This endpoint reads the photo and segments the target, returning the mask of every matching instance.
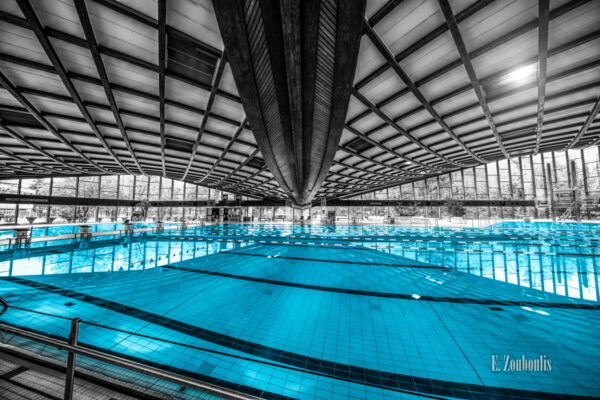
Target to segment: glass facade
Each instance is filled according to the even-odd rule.
[[[398,218],[406,216],[436,218],[449,216],[447,208],[443,203],[449,199],[461,202],[496,200],[513,201],[514,205],[465,205],[465,218],[550,218],[548,175],[549,167],[554,192],[576,187],[580,206],[580,216],[584,219],[600,219],[600,147],[589,148],[550,152],[493,162],[402,184],[397,186],[353,197],[349,200],[377,201],[402,200],[399,205],[326,207],[330,211],[335,210],[338,222],[383,222],[386,217]],[[146,201],[174,202],[169,207],[149,207],[145,218],[168,221],[214,219],[221,215],[210,207],[192,207],[177,203],[183,201],[234,200],[234,194],[157,176],[116,175],[112,176],[93,176],[15,179],[0,181],[0,195],[5,195],[5,202],[0,204],[0,224],[96,222],[110,222],[139,218],[141,207],[138,203]],[[310,211],[293,210],[288,206],[242,207],[234,213],[255,221],[289,221],[310,216],[313,222],[324,218],[324,208],[314,205]],[[10,195],[110,200],[122,200],[126,205],[64,205],[49,205],[21,198],[19,204],[9,202]],[[438,205],[422,205],[421,200],[436,200]],[[575,183],[570,170],[573,161],[575,166]],[[523,201],[527,201],[527,205],[518,205]]]
[[[0,194],[20,196],[20,203],[0,203],[0,224],[62,223],[99,222],[114,222],[131,218],[143,208],[135,202],[154,201],[176,202],[181,201],[206,201],[221,196],[221,191],[156,176],[113,175],[115,176],[90,176],[16,179],[0,181]],[[180,207],[151,207],[148,211],[148,218],[176,221],[184,218],[193,220],[206,218],[206,207]],[[53,205],[42,204],[40,197],[51,197],[122,201],[128,205],[112,206],[97,205],[97,201],[90,205]],[[227,194],[230,199],[234,198],[234,194]],[[31,196],[29,201],[25,196]]]
[[[349,198],[353,200],[443,200],[451,199],[460,201],[479,200],[484,201],[488,200],[529,201],[536,205],[525,206],[515,205],[500,207],[487,205],[481,206],[465,206],[465,218],[550,218],[550,193],[548,185],[548,167],[552,176],[552,187],[555,192],[575,187],[578,193],[581,219],[600,219],[600,147],[595,146],[583,149],[575,149],[515,157],[510,160],[501,160],[403,184],[378,191]],[[446,206],[415,206],[390,206],[387,215],[394,217],[410,216],[439,217],[447,216]],[[381,216],[383,207],[365,206],[359,210],[349,211],[344,207],[336,207],[337,218],[344,218],[350,214],[350,219],[355,218],[376,222],[377,216]],[[573,182],[571,170],[572,161],[575,166],[576,182]]]

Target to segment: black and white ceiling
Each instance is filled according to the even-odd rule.
[[[274,1],[240,0],[239,14],[247,24],[233,33],[231,0],[213,4],[210,0],[2,0],[0,8],[0,177],[118,174],[158,175],[261,197],[292,198],[298,203],[364,192],[497,159],[594,144],[600,142],[600,2],[592,0],[479,0],[369,0],[356,2],[357,12],[335,0],[314,1],[314,31],[306,28],[308,2],[286,1],[292,10],[272,8]],[[304,101],[295,101],[308,82],[304,70],[295,70],[289,65],[312,58],[314,64],[310,126],[316,133],[301,146],[303,132],[306,115]],[[271,15],[280,20],[281,44],[271,37]],[[244,71],[244,54],[254,62],[254,81]],[[265,99],[271,84],[279,108],[275,112]],[[277,149],[290,128],[290,155]],[[269,118],[284,122],[283,108],[289,109],[288,125],[272,125]],[[316,44],[311,55],[304,43],[313,31]],[[241,33],[248,36],[246,52],[236,47]],[[310,180],[310,189],[294,189],[295,180]],[[353,64],[348,86],[335,74],[344,75]],[[260,87],[266,67],[273,81]],[[258,59],[263,45],[269,57],[264,65]],[[287,86],[286,97],[280,97],[278,81]],[[294,177],[294,168],[286,176],[288,163],[303,171]],[[297,31],[288,28],[296,15]],[[361,23],[342,25],[350,17]],[[283,130],[283,139],[272,134]],[[319,118],[329,122],[318,127]],[[313,172],[306,165],[316,164]]]

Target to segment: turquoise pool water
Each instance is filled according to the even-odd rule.
[[[0,249],[0,295],[13,305],[105,325],[256,360],[242,360],[82,323],[79,343],[269,398],[342,399],[417,398],[397,390],[457,398],[597,398],[600,394],[599,292],[600,250],[600,226],[587,224],[504,223],[481,229],[281,225],[216,225],[123,238],[115,236],[96,238],[89,242],[67,240],[35,243],[33,248],[16,250]],[[9,308],[0,321],[63,338],[67,338],[69,321]],[[503,357],[551,360],[551,371],[504,371]],[[494,355],[501,370],[493,370]]]

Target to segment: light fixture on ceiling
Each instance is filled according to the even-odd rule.
[[[515,83],[519,83],[533,76],[535,76],[537,68],[537,64],[532,64],[517,69],[507,74],[506,79],[510,82]]]

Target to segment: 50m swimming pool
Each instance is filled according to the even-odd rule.
[[[566,396],[598,397],[600,377],[597,367],[599,314],[598,287],[600,229],[594,224],[574,224],[551,226],[502,224],[483,229],[427,229],[423,228],[284,225],[216,225],[129,238],[111,237],[83,244],[74,241],[48,242],[30,250],[0,253],[0,295],[13,305],[88,321],[257,360],[253,362],[187,348],[129,334],[119,334],[90,325],[82,325],[80,343],[244,391],[274,398],[411,398],[397,390],[461,398],[562,398]],[[1,319],[6,322],[63,338],[69,332],[64,321],[11,309]],[[543,355],[552,361],[552,371],[493,371],[492,357],[507,355],[532,359]],[[297,368],[304,373],[257,362],[264,361]]]

